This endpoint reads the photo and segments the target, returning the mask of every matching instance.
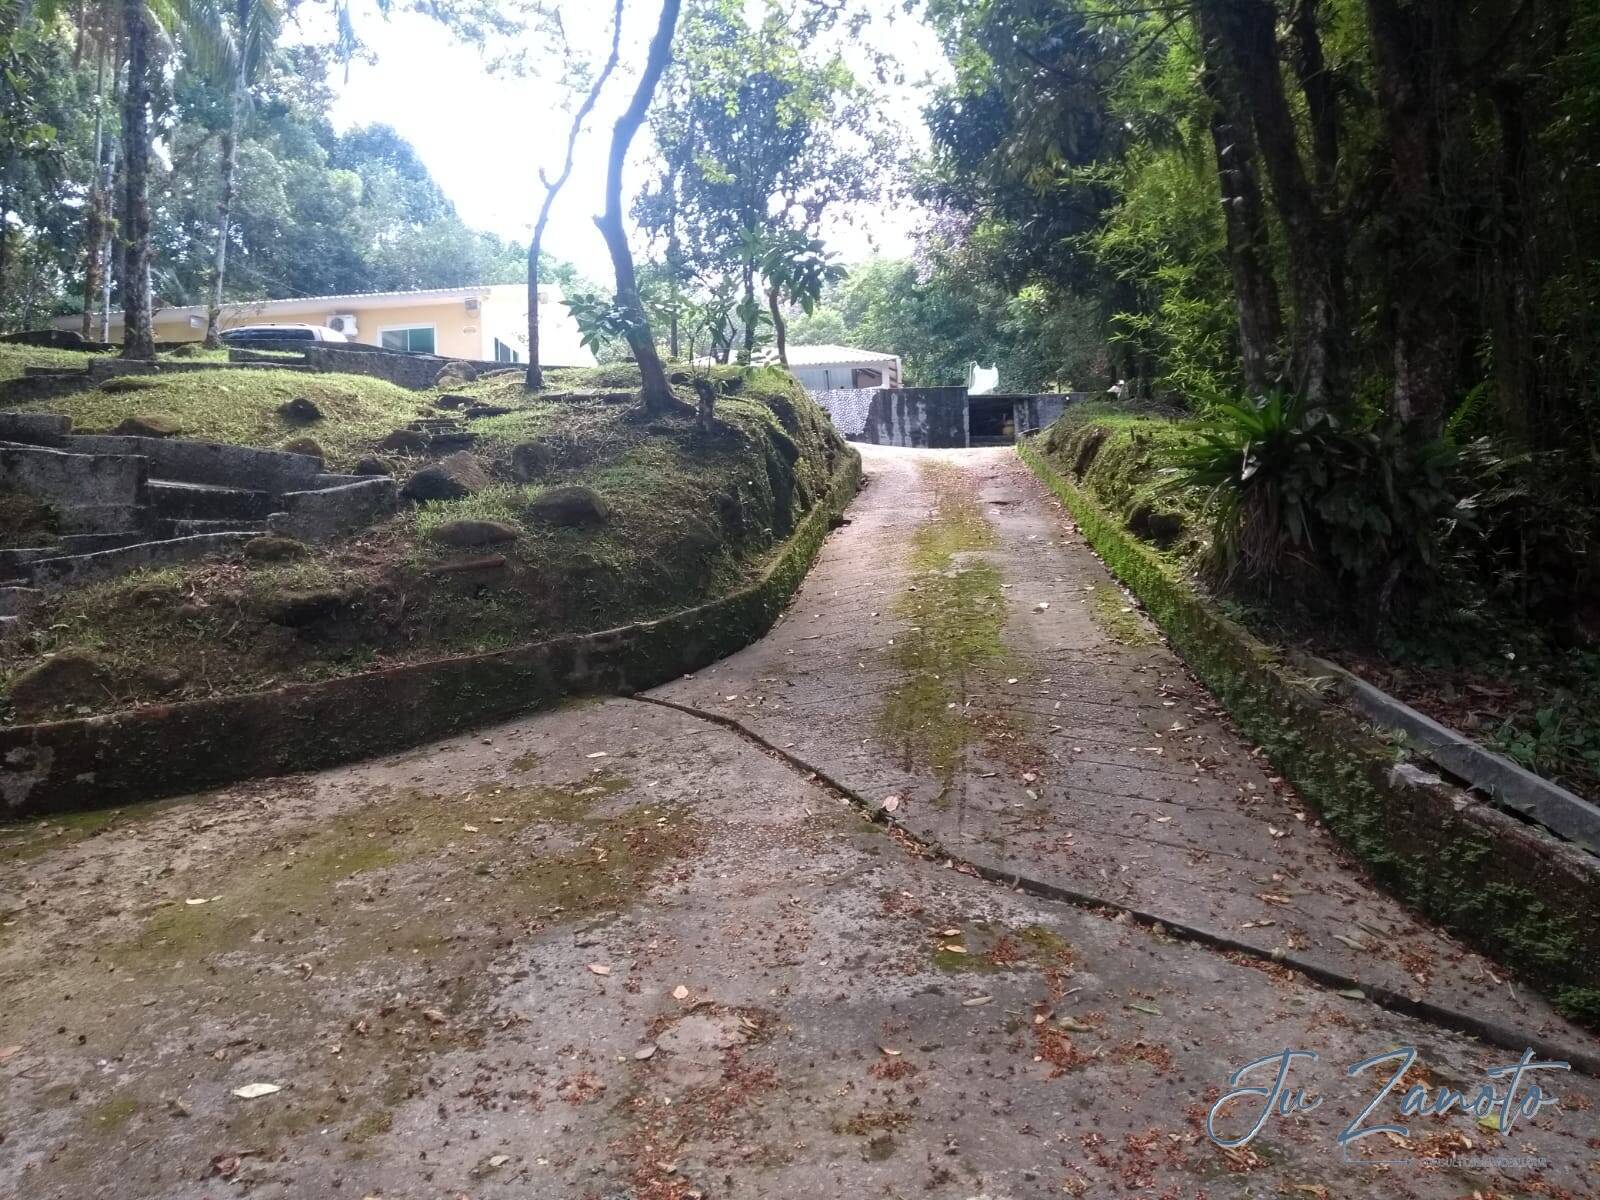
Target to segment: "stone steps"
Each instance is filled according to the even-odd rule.
[[[398,502],[397,484],[388,476],[356,476],[327,471],[319,456],[175,438],[112,434],[74,434],[68,417],[45,413],[0,412],[0,482],[38,496],[54,509],[59,534],[49,545],[0,550],[0,615],[10,629],[38,592],[102,580],[131,571],[191,562],[213,554],[235,552],[251,539],[273,531],[318,542],[360,530],[392,514]],[[459,447],[474,439],[454,417],[420,421],[415,431],[432,446]]]
[[[243,521],[263,520],[279,507],[270,492],[223,486],[152,478],[148,483],[147,492],[154,515],[158,519],[238,520]]]
[[[122,547],[87,554],[42,558],[27,564],[27,575],[33,587],[49,590],[99,581],[139,569],[154,568],[192,562],[210,555],[240,549],[244,543],[260,535],[254,531],[225,531],[133,543]]]
[[[182,538],[201,534],[222,533],[251,533],[259,536],[270,532],[267,520],[209,519],[172,519],[159,522],[158,529],[166,539]]]
[[[0,585],[0,616],[22,616],[42,598],[42,592],[37,589],[14,585]]]

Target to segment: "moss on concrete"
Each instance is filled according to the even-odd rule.
[[[48,655],[73,650],[99,654],[118,682],[113,692],[58,715],[116,711],[138,702],[166,703],[348,676],[380,666],[494,651],[664,617],[754,584],[818,505],[836,505],[839,482],[859,461],[790,375],[761,370],[724,372],[740,393],[718,403],[719,427],[708,436],[683,415],[642,424],[628,391],[617,404],[600,395],[570,399],[524,395],[517,378],[496,377],[471,386],[513,411],[469,424],[480,440],[474,450],[495,481],[461,500],[430,502],[294,563],[215,561],[143,572],[49,596],[0,654],[0,722],[6,718],[8,682]],[[235,421],[197,431],[247,441],[262,422],[279,422],[277,380],[337,385],[343,377],[261,371],[159,377],[152,389],[184,422]],[[431,397],[362,377],[350,377],[369,387],[351,413],[328,404],[312,431],[326,444],[325,429],[375,439],[425,408]],[[608,503],[611,517],[600,527],[560,528],[534,518],[531,507],[543,490],[564,484],[591,487]],[[516,530],[516,540],[469,553],[441,545],[429,536],[443,523],[465,517],[494,519]],[[559,453],[535,483],[513,480],[512,446],[536,429],[559,430]],[[312,620],[286,624],[273,618],[274,597],[303,590],[332,590],[346,599]],[[218,389],[237,377],[250,392],[236,412],[227,395],[186,402],[197,380]],[[111,402],[99,391],[37,405],[58,410]],[[490,551],[505,561],[484,571],[454,571],[461,561]],[[112,420],[118,410],[93,410],[97,419]]]
[[[1084,535],[1115,575],[1139,598],[1190,667],[1314,809],[1341,843],[1366,864],[1380,882],[1402,899],[1540,985],[1571,1018],[1595,1024],[1600,1012],[1594,1005],[1600,940],[1584,890],[1557,885],[1545,893],[1505,878],[1511,867],[1527,878],[1555,880],[1564,877],[1530,841],[1491,840],[1481,816],[1456,809],[1444,795],[1393,783],[1394,749],[1330,706],[1277,660],[1281,657],[1199,596],[1175,564],[1134,538],[1117,518],[1052,467],[1032,442],[1018,446],[1023,459],[1070,511]]]
[[[1001,635],[1006,615],[1000,573],[992,564],[964,557],[994,545],[994,534],[977,503],[955,483],[950,469],[927,463],[922,468],[938,499],[937,513],[914,534],[911,558],[916,573],[896,603],[896,611],[910,626],[886,653],[899,678],[887,697],[878,720],[879,735],[910,765],[928,764],[942,780],[950,780],[969,744],[982,733],[963,708],[978,668],[1000,663],[1004,656]]]
[[[1141,646],[1153,644],[1157,640],[1150,629],[1129,604],[1117,588],[1097,585],[1090,596],[1090,611],[1097,624],[1115,641],[1128,646]]]

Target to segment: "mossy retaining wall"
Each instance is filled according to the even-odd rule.
[[[91,717],[0,729],[0,816],[16,817],[90,808],[160,797],[249,778],[306,771],[406,747],[520,713],[572,694],[629,694],[702,667],[747,645],[769,629],[802,581],[833,522],[855,494],[862,476],[859,455],[849,450],[838,460],[827,495],[817,500],[758,581],[721,599],[653,621],[476,655],[437,660],[248,694],[143,708]]]
[[[1313,690],[1305,670],[1221,614],[1173,567],[1047,462],[1036,443],[1019,444],[1021,458],[1069,510],[1087,540],[1116,576],[1138,597],[1194,673],[1219,697],[1247,736],[1256,742],[1345,847],[1364,863],[1381,885],[1427,916],[1541,987],[1566,1014],[1592,1027],[1600,1026],[1600,861],[1404,762],[1396,748]]]

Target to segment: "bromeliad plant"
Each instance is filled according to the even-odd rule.
[[[1221,580],[1261,592],[1287,585],[1311,599],[1331,581],[1359,599],[1369,625],[1381,623],[1391,610],[1397,588],[1438,568],[1452,525],[1470,515],[1471,503],[1459,500],[1450,486],[1452,452],[1440,443],[1415,447],[1391,426],[1345,429],[1330,411],[1307,407],[1301,398],[1276,393],[1253,402],[1214,401],[1190,444],[1175,455],[1175,483],[1205,491],[1214,513],[1213,567]]]

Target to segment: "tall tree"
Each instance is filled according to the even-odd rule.
[[[664,0],[656,29],[650,44],[646,62],[629,105],[615,123],[608,160],[604,212],[595,220],[608,246],[616,281],[616,306],[625,325],[625,337],[641,373],[643,408],[647,413],[659,413],[683,406],[671,390],[640,296],[633,259],[623,222],[621,196],[622,176],[631,143],[645,119],[652,98],[671,57],[673,36],[680,10],[680,0]]]
[[[1255,142],[1272,186],[1272,197],[1284,228],[1295,313],[1292,362],[1295,387],[1313,408],[1340,405],[1347,391],[1349,323],[1343,230],[1305,168],[1297,125],[1283,85],[1275,0],[1199,0],[1198,11],[1205,53],[1213,56],[1209,64],[1220,74],[1237,81],[1243,110],[1252,123]],[[1336,147],[1323,153],[1336,158]]]
[[[238,135],[243,112],[249,101],[250,88],[263,69],[281,28],[282,10],[278,0],[233,0],[233,4],[211,15],[210,19],[222,28],[225,35],[223,64],[228,80],[227,120],[222,133],[221,170],[221,193],[217,209],[217,229],[204,345],[214,348],[221,346],[220,325],[235,186]]]
[[[749,360],[766,307],[759,294],[760,258],[769,239],[790,227],[814,238],[825,214],[841,205],[881,196],[891,152],[873,94],[859,83],[839,55],[817,55],[808,44],[807,15],[768,3],[751,24],[746,6],[733,0],[691,0],[680,41],[681,51],[652,119],[661,165],[660,183],[644,195],[635,212],[648,232],[665,238],[673,278],[691,271],[706,288],[729,272],[739,277],[743,359]]]
[[[533,229],[527,262],[528,346],[529,364],[525,379],[526,390],[535,391],[543,386],[539,321],[540,303],[539,293],[543,239],[554,202],[572,174],[577,141],[619,59],[624,0],[616,0],[609,54],[587,90],[573,117],[566,144],[565,155],[560,172],[553,180],[540,168],[540,180],[545,192]]]
[[[151,240],[148,183],[151,150],[150,133],[151,73],[150,47],[152,18],[143,0],[123,0],[123,30],[127,61],[122,116],[123,195],[121,222],[124,334],[122,354],[125,358],[148,359],[155,356],[151,283]]]

